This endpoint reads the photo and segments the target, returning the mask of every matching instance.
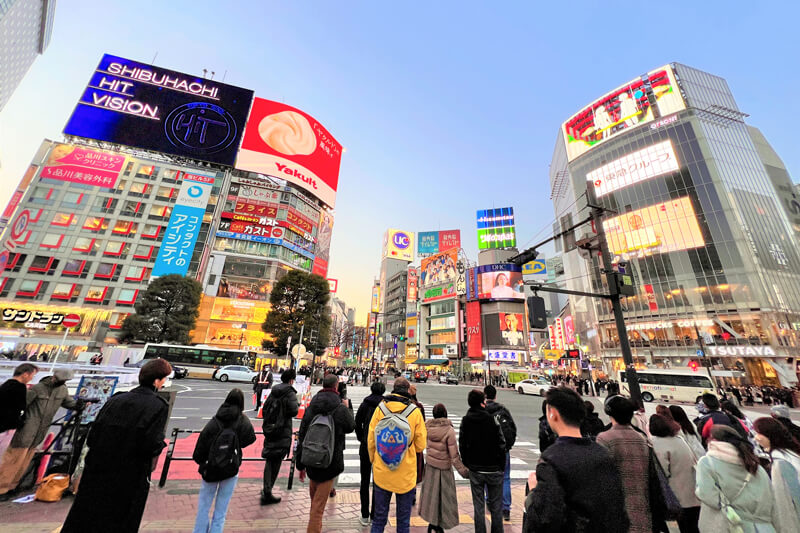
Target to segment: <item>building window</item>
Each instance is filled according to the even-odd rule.
[[[95,273],[94,277],[96,278],[111,279],[116,271],[119,265],[114,263],[100,263]]]
[[[51,299],[65,300],[69,301],[71,300],[75,300],[80,290],[77,284],[63,283],[59,283],[55,285],[55,286],[53,291],[51,295]]]
[[[50,187],[44,186],[38,186],[33,189],[31,196],[29,198],[29,202],[33,203],[48,204],[50,203],[53,195],[54,189]]]
[[[107,229],[108,225],[108,221],[103,217],[93,217],[89,216],[91,217],[87,217],[82,227],[82,229],[88,230],[93,232],[102,233]]]
[[[105,197],[99,196],[95,200],[92,206],[91,211],[101,213],[113,213],[116,208],[119,199],[109,197]]]
[[[155,167],[152,165],[140,165],[136,173],[136,177],[144,177],[149,178],[153,176]]]
[[[24,261],[27,256],[26,254],[16,253],[12,253],[9,257],[5,269],[6,271],[19,272]]]
[[[74,223],[75,215],[74,213],[56,213],[50,225],[68,227]]]
[[[29,272],[52,273],[58,265],[58,261],[54,257],[44,256],[35,256],[29,268]]]
[[[2,277],[4,278],[0,278],[0,297],[6,297],[10,291],[14,281],[7,277]]]
[[[138,245],[135,250],[134,255],[133,254],[134,259],[147,260],[151,259],[153,255],[154,246],[150,245],[151,246],[145,245]]]
[[[176,170],[172,169],[166,169],[163,174],[162,178],[162,182],[173,183],[177,183],[180,179],[182,175],[181,171]]]
[[[142,208],[143,206],[141,202],[131,201],[126,201],[123,205],[120,214],[125,216],[140,217],[142,216]]]
[[[86,260],[74,259],[68,259],[66,263],[62,272],[62,275],[69,276],[82,276],[86,265]]]
[[[103,191],[112,194],[119,194],[123,192],[127,184],[127,180],[118,180],[114,187],[107,188]]]
[[[61,201],[61,206],[75,207],[79,205],[83,202],[84,197],[84,193],[71,192],[67,191],[64,195]]]
[[[61,245],[64,239],[64,234],[46,233],[43,237],[40,243],[40,247],[44,248],[53,249],[58,249]]]
[[[134,266],[129,266],[126,273],[124,278],[126,282],[142,282],[149,273],[150,269],[146,267]]]
[[[141,234],[142,238],[151,239],[158,239],[163,227],[159,225],[150,224],[145,225]]]
[[[135,234],[138,226],[137,223],[130,221],[118,220],[112,230],[112,234],[123,235]]]
[[[19,288],[16,294],[17,297],[26,298],[33,298],[38,299],[43,291],[46,287],[46,283],[41,280],[22,280]]]
[[[165,219],[169,217],[171,212],[171,207],[166,205],[153,205],[150,210],[149,215],[149,219]]]
[[[125,253],[126,249],[126,243],[118,241],[109,241],[106,246],[103,255],[120,257]]]
[[[168,201],[173,199],[177,197],[178,189],[175,187],[164,186],[160,186],[157,191],[156,196],[156,200]]]
[[[132,197],[143,197],[147,198],[150,194],[150,190],[152,189],[152,185],[148,183],[138,181],[134,181],[131,186],[128,195]]]
[[[138,295],[139,289],[122,289],[116,301],[117,304],[128,305],[134,305],[135,302]]]
[[[108,290],[108,286],[90,286],[87,293],[86,297],[83,299],[87,302],[95,302],[100,303],[104,301]]]
[[[91,255],[95,255],[100,245],[97,243],[97,239],[93,238],[84,237],[80,237],[76,239],[75,244],[72,249],[77,252],[84,253]]]

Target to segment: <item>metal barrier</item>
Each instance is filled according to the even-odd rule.
[[[167,451],[158,484],[159,488],[163,488],[167,480],[170,466],[172,461],[193,461],[193,457],[178,457],[174,456],[174,451],[177,441],[179,433],[185,433],[190,434],[195,433],[199,433],[203,430],[189,430],[177,428],[173,428],[169,443],[167,447]],[[292,436],[292,442],[288,456],[282,461],[290,461],[290,467],[287,486],[287,490],[292,490],[295,467],[295,453],[297,445],[297,431],[293,431]],[[259,457],[243,457],[241,461],[264,461],[264,459]]]

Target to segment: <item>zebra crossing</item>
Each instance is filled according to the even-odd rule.
[[[510,453],[511,480],[522,480],[527,479],[530,473],[535,470],[539,455],[538,445],[532,442],[521,440],[517,440]],[[344,455],[345,470],[338,478],[338,486],[359,485],[361,478],[360,474],[359,443],[354,432],[346,436]],[[350,387],[348,391],[348,396],[352,402],[355,414],[364,397],[369,393],[368,387]],[[462,415],[448,414],[448,418],[452,423],[458,437]],[[433,419],[433,404],[423,403],[426,419]],[[462,477],[454,470],[455,479],[457,483],[468,483],[468,480]]]

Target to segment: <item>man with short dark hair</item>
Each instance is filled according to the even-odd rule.
[[[374,505],[371,505],[370,492],[370,482],[372,474],[372,465],[369,454],[368,443],[368,433],[371,420],[375,410],[382,401],[386,388],[382,382],[373,382],[370,387],[371,394],[365,397],[355,416],[355,432],[359,442],[360,474],[361,478],[360,487],[361,515],[360,520],[361,526],[367,526],[374,514]]]
[[[263,476],[263,486],[259,502],[263,505],[279,503],[282,499],[273,495],[272,491],[278,476],[283,459],[288,455],[292,439],[292,420],[298,414],[299,406],[297,399],[297,392],[293,386],[296,376],[295,369],[288,369],[281,374],[281,383],[273,387],[264,405],[262,430],[264,435],[264,444],[261,456],[265,459],[265,464]]]
[[[27,386],[38,371],[38,367],[30,363],[22,363],[14,369],[13,376],[0,386],[0,458],[9,444],[16,430],[22,426],[25,420]]]
[[[580,427],[585,415],[585,407],[578,393],[565,387],[553,387],[546,394],[546,416],[550,427],[559,437],[541,456],[534,475],[528,479],[532,489],[526,500],[526,517],[523,529],[525,533],[552,533],[566,531],[595,531],[624,532],[628,530],[628,521],[621,482],[615,464],[606,449],[580,434]]]
[[[503,517],[505,521],[510,521],[510,513],[512,501],[510,481],[510,452],[516,440],[517,430],[514,420],[509,410],[502,404],[496,401],[497,391],[495,387],[491,385],[487,385],[484,389],[484,393],[486,397],[486,411],[491,415],[496,418],[499,423],[505,439],[505,464],[502,501],[503,505]]]
[[[488,491],[488,506],[491,516],[491,533],[499,533],[503,531],[502,497],[503,477],[505,466],[505,439],[500,425],[486,409],[484,392],[478,389],[473,389],[468,394],[468,412],[462,419],[459,434],[459,445],[462,461],[468,469],[474,510],[475,533],[486,533],[485,515],[487,503],[485,495]]]
[[[104,533],[110,531],[125,533],[138,531],[146,503],[150,486],[150,475],[165,444],[165,429],[169,410],[167,401],[157,394],[167,381],[172,369],[166,360],[158,358],[144,364],[139,371],[139,386],[128,392],[115,394],[108,400],[99,413],[87,438],[88,451],[79,490],[62,529],[62,533]]]
[[[701,402],[698,405],[698,409],[703,415],[695,421],[698,431],[702,438],[702,441],[705,447],[710,437],[711,428],[715,425],[720,424],[725,425],[737,431],[742,438],[747,438],[747,433],[741,423],[734,419],[726,413],[720,410],[721,405],[716,395],[709,393],[704,393],[701,398]]]

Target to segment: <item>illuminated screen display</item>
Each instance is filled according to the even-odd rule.
[[[227,165],[233,165],[253,97],[253,91],[111,55],[105,53],[93,74],[64,130],[65,134],[115,143]]]
[[[426,287],[454,281],[457,277],[458,249],[454,248],[453,249],[443,252],[422,260],[419,275],[419,281],[420,287]]]
[[[516,245],[515,221],[513,207],[506,207],[477,211],[477,227],[478,249],[499,249],[517,246]]]
[[[520,266],[509,264],[496,264],[477,267],[474,274],[477,285],[477,299],[504,300],[519,300],[524,299],[523,289],[524,285]]]
[[[650,254],[665,253],[701,247],[705,244],[691,201],[687,196],[635,210],[607,220],[603,223],[607,236],[608,244],[612,253],[618,255],[638,256]]]
[[[686,108],[671,67],[668,65],[652,71],[621,86],[592,103],[566,121],[562,126],[569,162],[620,133]]]
[[[587,180],[593,184],[596,196],[598,198],[617,190],[651,178],[674,172],[679,170],[679,165],[670,139],[631,153],[587,173]]]
[[[486,346],[492,347],[509,346],[523,348],[527,347],[527,341],[524,330],[523,314],[519,313],[496,313],[482,316]]]

